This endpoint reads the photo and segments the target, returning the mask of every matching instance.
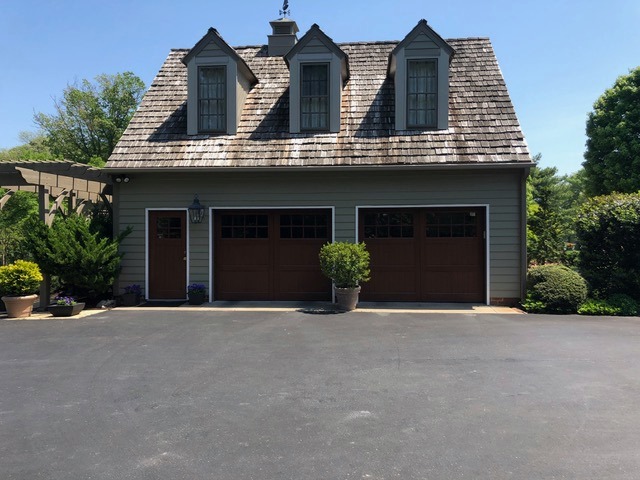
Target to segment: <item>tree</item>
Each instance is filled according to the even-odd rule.
[[[566,205],[568,198],[568,189],[563,177],[557,176],[557,169],[553,167],[541,168],[536,166],[532,168],[528,180],[527,188],[528,192],[528,226],[527,247],[529,259],[534,263],[541,264],[561,261],[569,233],[568,222],[563,209]],[[534,160],[539,161],[541,155],[537,155]]]
[[[47,144],[55,155],[81,163],[102,166],[111,154],[134,113],[144,93],[145,86],[141,79],[129,72],[113,75],[102,74],[96,77],[94,83],[84,80],[78,85],[68,85],[63,94],[62,99],[54,101],[55,114],[49,115],[40,112],[34,116],[35,122],[47,135]]]
[[[23,225],[27,218],[38,215],[38,203],[36,194],[28,192],[16,192],[9,200],[0,212],[0,265],[6,265],[16,260],[29,257],[24,244],[24,237],[22,233]],[[7,192],[0,188],[0,198]]]
[[[595,102],[593,111],[589,115],[586,128],[587,144],[584,166],[585,170],[587,194],[591,196],[607,194],[614,192],[630,193],[640,190],[640,67],[637,67],[628,74],[618,78],[613,87],[609,89]]]
[[[636,299],[640,299],[640,194],[617,194],[595,197],[584,204],[577,218],[577,232],[580,245],[580,271],[589,284],[595,295],[604,298],[614,294],[626,294]]]
[[[42,133],[26,132],[20,132],[19,137],[23,144],[9,149],[0,149],[0,160],[12,161],[29,160],[34,161],[54,160],[58,158],[51,151],[46,143],[47,139]]]
[[[64,288],[71,293],[94,299],[106,294],[120,271],[121,255],[118,250],[120,241],[131,232],[129,228],[114,240],[101,236],[95,229],[90,219],[75,214],[62,218],[55,218],[51,229],[38,219],[30,219],[26,226],[26,243],[31,254],[44,273],[57,277]]]

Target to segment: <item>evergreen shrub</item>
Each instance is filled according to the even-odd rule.
[[[587,299],[587,285],[584,279],[576,272],[562,265],[549,264],[530,268],[527,275],[527,298],[522,305],[527,311],[539,313],[575,313],[580,305]]]
[[[579,270],[589,284],[594,295],[599,298],[607,298],[614,294],[626,294],[633,298],[640,298],[640,194],[614,194],[592,198],[584,204],[578,216],[576,230],[580,250],[579,263]]]

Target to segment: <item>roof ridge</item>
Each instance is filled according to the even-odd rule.
[[[337,46],[346,46],[375,45],[387,45],[398,44],[402,40],[376,40],[368,41],[365,40],[361,41],[336,42]],[[458,37],[445,39],[445,41],[458,41],[479,40],[490,41],[490,37],[472,36],[468,37]],[[255,48],[259,49],[266,48],[268,44],[262,44],[260,45],[246,45],[232,46],[233,49],[246,49]],[[190,51],[191,48],[180,47],[178,48],[171,48],[171,51]]]

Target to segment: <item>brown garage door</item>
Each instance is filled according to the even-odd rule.
[[[329,210],[298,210],[232,211],[220,210],[214,212],[214,294],[216,300],[331,300],[331,283],[320,271],[318,256],[321,246],[331,239],[331,216]]]
[[[485,302],[485,208],[468,208],[408,209],[369,209],[360,211],[360,238],[366,243],[371,255],[371,281],[363,285],[361,299],[372,301],[423,301],[446,302]]]

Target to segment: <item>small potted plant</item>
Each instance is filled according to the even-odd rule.
[[[35,302],[38,297],[35,293],[37,292],[42,281],[43,277],[37,264],[27,261],[19,260],[12,264],[0,267],[0,290],[4,295],[2,299],[6,307],[8,318],[24,318],[30,316]]]
[[[347,311],[355,310],[361,288],[360,283],[368,281],[370,274],[370,256],[364,243],[336,242],[326,244],[321,248],[319,256],[322,273],[333,281],[337,304],[340,309]]]
[[[187,289],[188,297],[188,303],[191,305],[200,305],[205,302],[206,292],[206,286],[203,284],[195,283],[188,285]]]
[[[85,307],[85,303],[77,302],[73,297],[67,296],[59,296],[55,298],[55,304],[48,306],[47,310],[55,317],[66,317],[78,315]]]
[[[136,284],[124,286],[124,294],[121,295],[121,301],[123,306],[135,306],[140,304],[142,295],[142,289],[140,285]]]

